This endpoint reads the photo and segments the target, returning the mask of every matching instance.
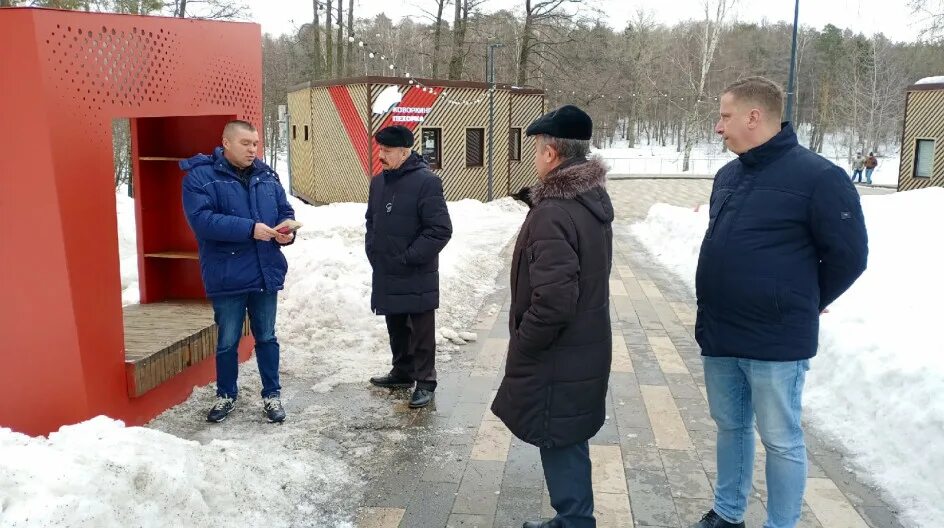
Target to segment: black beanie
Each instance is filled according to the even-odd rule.
[[[394,125],[382,129],[375,134],[376,141],[381,145],[389,147],[393,147],[412,148],[415,140],[412,132],[407,128],[401,125]]]
[[[526,136],[544,135],[562,139],[585,140],[590,140],[592,136],[592,121],[589,115],[574,105],[567,105],[550,112],[540,117],[529,126],[526,131]]]

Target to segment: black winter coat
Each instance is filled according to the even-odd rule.
[[[868,250],[866,229],[858,193],[842,169],[798,144],[793,128],[785,123],[780,133],[765,144],[746,152],[722,168],[715,177],[710,203],[709,223],[701,248],[696,276],[697,309],[696,338],[705,356],[776,361],[795,361],[814,357],[817,349],[820,312],[850,287],[866,268]]]
[[[510,340],[505,374],[491,409],[519,439],[541,447],[562,447],[589,439],[602,427],[605,419],[605,400],[611,363],[612,341],[609,313],[609,278],[611,267],[613,206],[604,187],[607,169],[600,160],[578,160],[558,167],[531,191],[533,206],[520,231],[515,248],[511,270],[511,307],[509,316]]]
[[[398,170],[386,170],[371,179],[366,218],[365,250],[373,269],[372,282],[371,309],[379,315],[422,313],[439,308],[438,256],[451,238],[452,228],[440,178],[430,171],[425,161],[415,151]]]

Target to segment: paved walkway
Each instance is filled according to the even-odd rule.
[[[711,507],[716,469],[714,454],[715,427],[708,412],[699,350],[694,340],[694,298],[685,286],[666,271],[654,265],[626,231],[629,224],[642,217],[653,203],[664,202],[691,207],[707,201],[711,181],[691,180],[626,180],[609,184],[618,215],[611,294],[614,346],[606,425],[591,441],[596,514],[600,528],[640,526],[671,528],[686,527]],[[401,408],[403,440],[396,455],[373,475],[358,514],[360,528],[423,527],[518,528],[524,520],[552,517],[537,449],[515,439],[487,409],[501,376],[507,344],[508,289],[505,275],[498,280],[503,289],[491,298],[476,324],[480,339],[442,373],[435,408],[414,412]],[[842,454],[830,448],[809,432],[810,468],[802,528],[899,528],[892,511],[877,494],[844,469]],[[748,527],[760,528],[765,518],[764,450],[758,441],[754,488],[747,518]]]

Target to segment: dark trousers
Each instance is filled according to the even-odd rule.
[[[436,339],[435,334],[435,310],[416,314],[399,314],[386,316],[386,320],[393,359],[393,368],[390,375],[399,378],[415,380],[418,388],[433,390],[437,387],[435,364]]]
[[[591,475],[591,463],[588,440],[571,446],[555,448],[541,448],[540,452],[543,469],[550,497],[551,504],[557,513],[555,520],[564,528],[596,528],[596,522],[592,512],[594,508]]]

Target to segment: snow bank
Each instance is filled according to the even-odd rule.
[[[944,279],[937,269],[944,260],[944,248],[936,231],[944,222],[944,189],[936,188],[897,194],[862,198],[870,239],[869,269],[821,320],[820,348],[809,375],[804,398],[810,423],[850,452],[859,469],[900,503],[908,524],[919,527],[944,527],[944,397],[944,341],[940,336],[940,309],[944,296]],[[701,238],[707,226],[707,214],[661,204],[653,207],[647,219],[630,229],[661,264],[672,270],[694,290],[694,272]]]
[[[931,76],[933,77],[928,77],[918,80],[915,84],[919,85],[928,84],[944,84],[944,76]]]
[[[213,440],[206,446],[147,428],[125,427],[122,422],[100,417],[74,426],[65,426],[47,438],[32,438],[0,427],[0,525],[14,527],[124,528],[129,526],[162,528],[172,526],[325,526],[327,521],[316,512],[321,497],[309,491],[326,482],[339,487],[349,480],[346,466],[311,453],[317,463],[303,462],[279,455],[264,445]]]
[[[365,204],[335,204],[314,208],[295,200],[296,218],[305,224],[296,243],[285,250],[290,269],[280,301],[277,333],[283,345],[285,372],[314,373],[322,380],[313,388],[325,392],[338,383],[359,382],[389,369],[390,356],[385,321],[370,311],[371,269],[364,252],[364,222]],[[504,264],[500,252],[516,233],[524,218],[527,208],[507,198],[486,204],[471,200],[448,203],[454,229],[453,237],[440,257],[440,275],[441,307],[437,314],[437,331],[442,352],[450,350],[444,334],[459,343],[458,334],[472,323],[485,297],[493,291],[496,277]]]

